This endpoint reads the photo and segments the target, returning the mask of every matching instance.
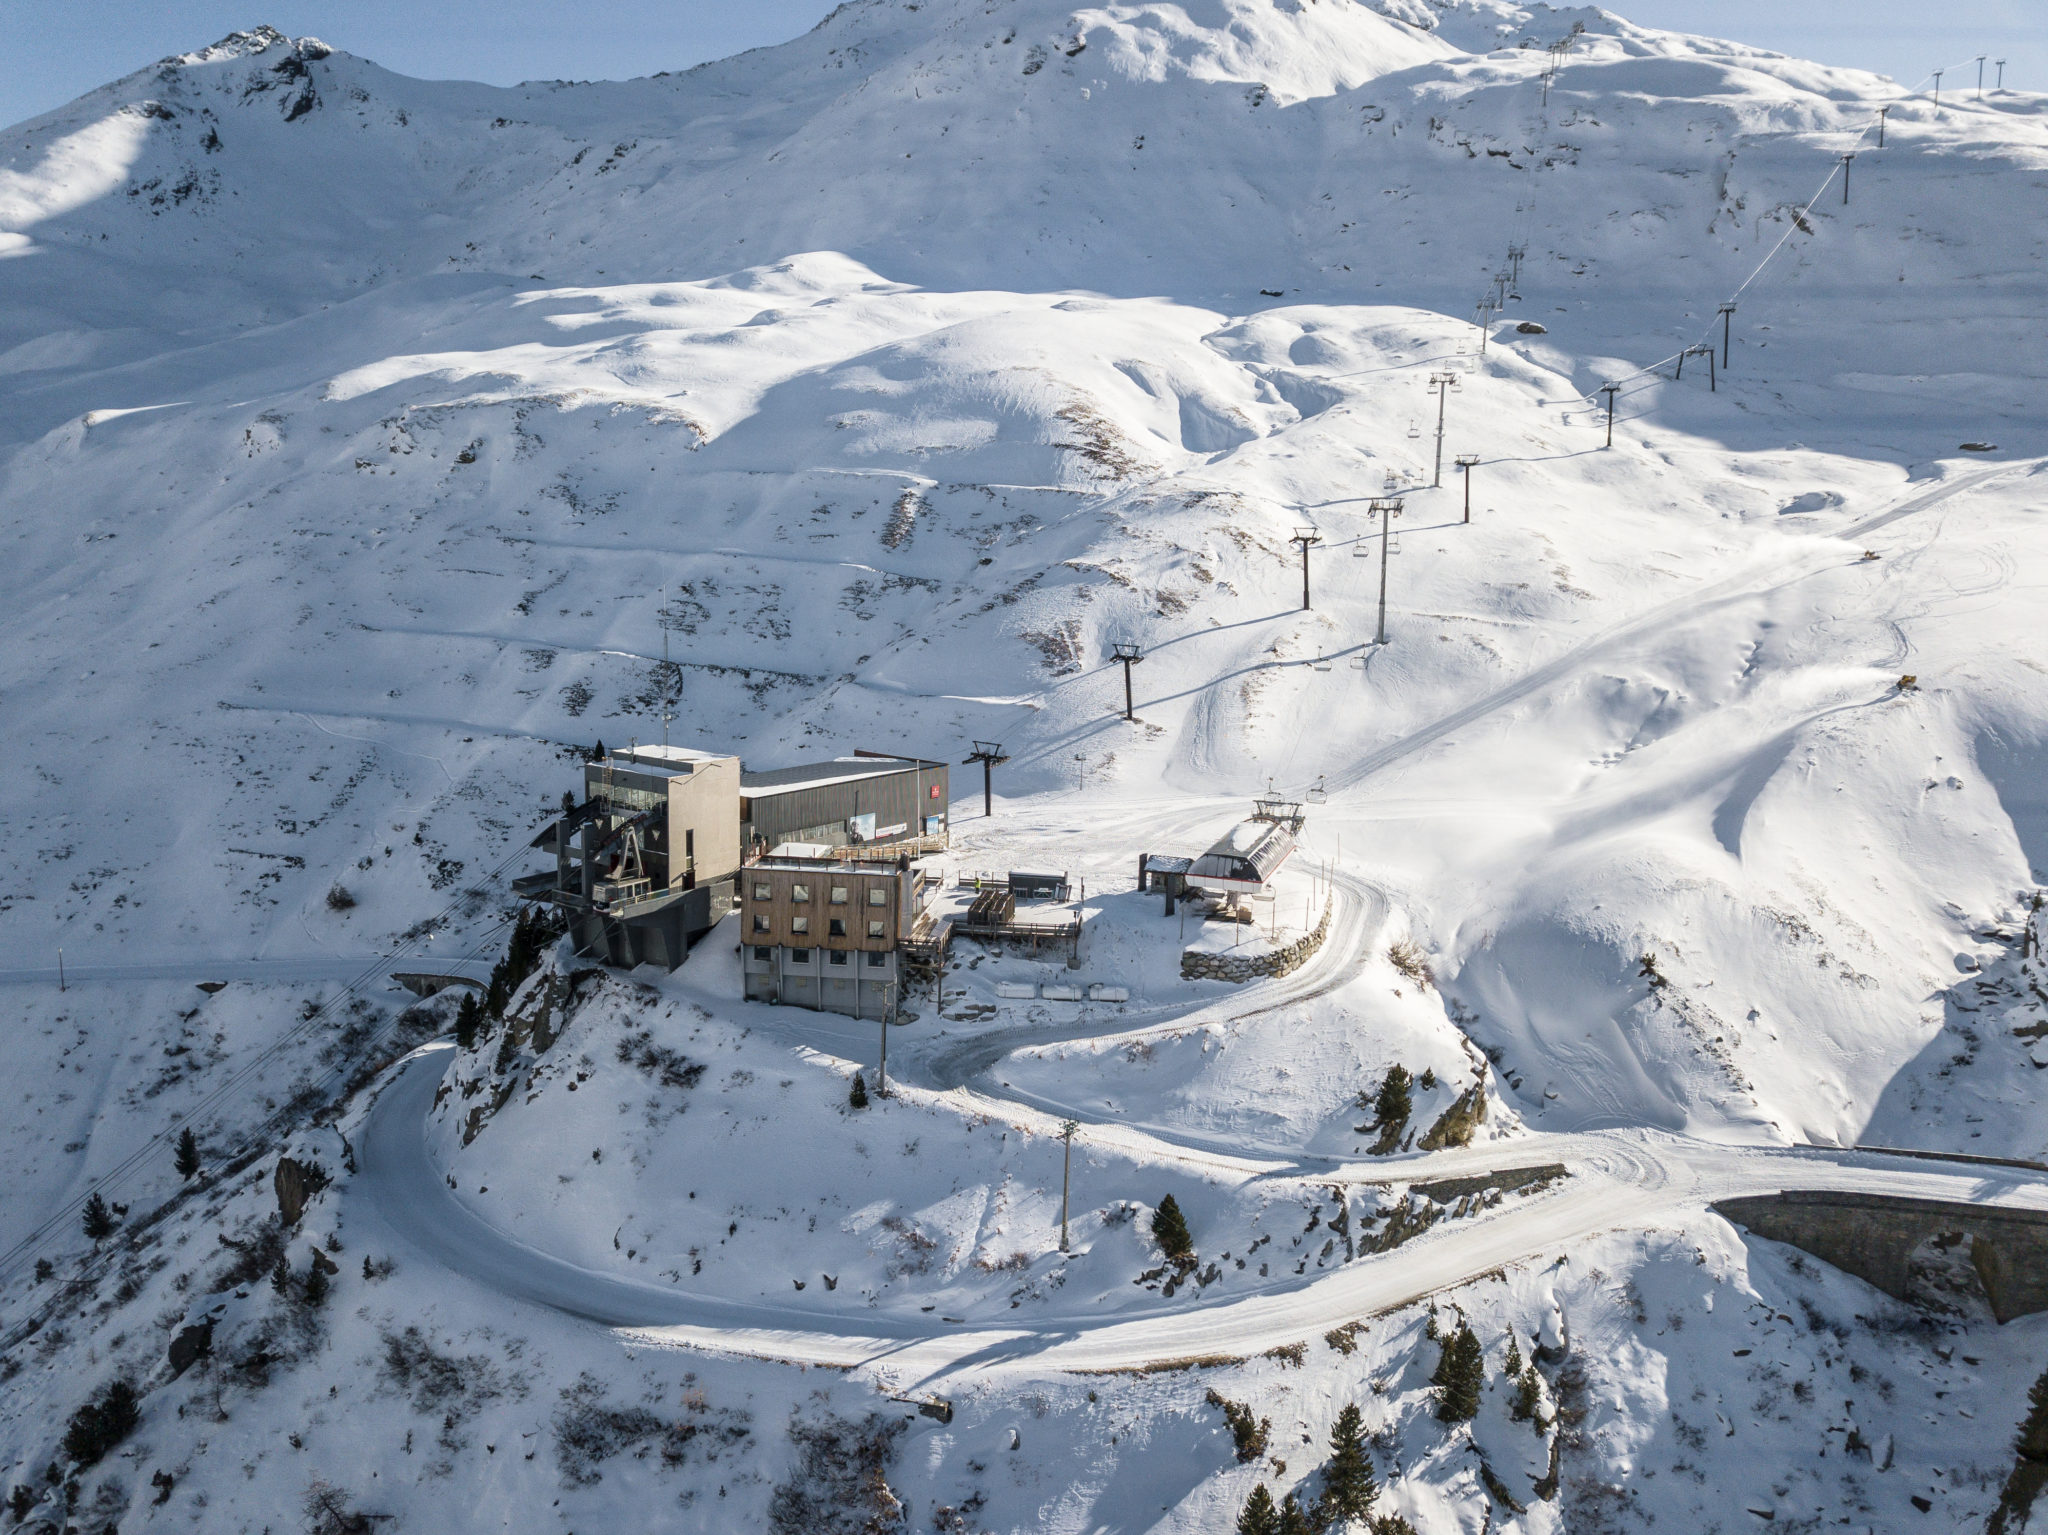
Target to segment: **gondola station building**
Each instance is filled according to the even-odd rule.
[[[785,768],[750,772],[737,757],[672,746],[635,746],[583,764],[582,798],[536,836],[532,845],[553,855],[555,867],[514,881],[517,894],[561,909],[576,953],[626,968],[652,963],[673,970],[686,959],[690,946],[739,904],[741,871],[776,858],[840,861],[875,868],[884,880],[894,879],[899,860],[945,849],[949,833],[947,764],[874,752]]]

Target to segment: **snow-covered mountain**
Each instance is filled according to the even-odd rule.
[[[1072,8],[1031,0],[860,0],[790,45],[631,83],[421,83],[259,27],[0,133],[0,735],[9,1076],[4,1475],[39,1493],[67,1414],[116,1371],[149,1386],[137,1439],[71,1485],[76,1523],[264,1528],[295,1517],[315,1477],[422,1527],[479,1529],[549,1503],[568,1527],[757,1528],[827,1472],[816,1425],[947,1394],[958,1421],[869,1427],[866,1453],[936,1529],[1225,1528],[1258,1478],[1306,1494],[1338,1406],[1363,1403],[1386,1500],[1421,1529],[1588,1529],[1772,1515],[1886,1528],[1937,1495],[1957,1521],[1995,1504],[2043,1326],[1957,1314],[1961,1345],[1849,1279],[1739,1235],[1704,1205],[1784,1178],[1783,1146],[1889,1145],[2035,1159],[2048,1152],[2038,965],[2016,949],[2048,864],[2048,690],[2039,573],[2043,270],[2048,101],[2012,91],[1960,98],[1578,9],[1467,0],[1233,0]],[[744,1005],[721,937],[675,976],[580,990],[560,1038],[511,1025],[449,1067],[415,1182],[352,1165],[375,1116],[358,1070],[449,1025],[446,1001],[401,1016],[374,961],[400,944],[422,969],[495,955],[526,848],[590,741],[654,737],[777,761],[878,746],[955,758],[976,737],[1006,744],[994,821],[955,820],[963,868],[1056,865],[1089,881],[1092,976],[1134,989],[1125,1012],[1001,1004],[992,984],[1038,974],[1016,956],[958,971],[962,995],[891,1037],[904,1094],[862,1120],[839,1108],[869,1034]],[[1314,800],[1290,921],[1329,898],[1334,938],[1297,978],[1242,994],[1176,978],[1180,933],[1128,889],[1138,853],[1205,843],[1268,785]],[[1581,1415],[1538,1437],[1497,1384],[1474,1435],[1433,1418],[1420,1296],[1481,1330],[1492,1369],[1543,1346],[1546,1402]],[[261,1280],[281,1241],[267,1179],[284,1144],[340,1175],[304,1220],[345,1250],[323,1322]],[[933,1365],[874,1356],[819,1397],[797,1366],[662,1351],[715,1314],[766,1358],[845,1363],[812,1335],[1010,1337]],[[1558,1161],[1571,1177],[1521,1216],[1474,1199],[1411,1250],[1374,1252],[1437,1172]],[[1357,1098],[1398,1062],[1414,1071],[1417,1127],[1476,1101],[1487,1115],[1470,1148],[1388,1165],[1368,1153]],[[1216,1274],[1163,1288],[1144,1222],[1172,1189]],[[579,1273],[673,1290],[684,1309],[509,1270],[502,1234]],[[1057,1124],[1079,1119],[1076,1258],[1056,1246]],[[1238,1462],[1208,1392],[1276,1420],[1271,1449]],[[73,1210],[107,1179],[131,1226],[91,1252]],[[209,1315],[217,1361],[169,1381],[167,1340]],[[208,1170],[187,1196],[162,1143],[190,1115]],[[1132,1340],[1046,1353],[1085,1316]],[[1113,644],[1145,647],[1128,724]],[[446,1181],[453,1208],[408,1229],[399,1214]],[[559,1312],[686,1333],[596,1334]],[[1292,538],[1314,528],[1309,612]],[[1372,499],[1404,502],[1386,555]]]

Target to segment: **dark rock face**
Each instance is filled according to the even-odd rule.
[[[274,1176],[274,1185],[281,1222],[287,1227],[296,1226],[302,1217],[307,1203],[317,1189],[314,1179],[308,1176],[307,1166],[289,1157],[281,1157]]]
[[[210,1356],[212,1349],[213,1320],[209,1318],[201,1322],[189,1325],[180,1330],[169,1345],[168,1360],[174,1377],[179,1375],[200,1359]]]
[[[1516,326],[1516,331],[1521,334],[1538,335],[1547,333],[1547,328],[1538,322],[1530,321],[1523,321]]]

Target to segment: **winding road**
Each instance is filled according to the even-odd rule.
[[[1135,1370],[1192,1358],[1252,1355],[1412,1301],[1503,1266],[1569,1250],[1578,1240],[1607,1230],[1652,1228],[1723,1198],[1795,1188],[1854,1191],[2048,1210],[2048,1176],[2019,1168],[1923,1161],[1888,1153],[1739,1147],[1644,1131],[1533,1136],[1466,1151],[1313,1170],[1320,1179],[1381,1182],[1391,1177],[1454,1176],[1500,1167],[1563,1161],[1573,1175],[1549,1192],[1510,1202],[1480,1217],[1445,1221],[1388,1255],[1363,1258],[1330,1273],[1227,1299],[1183,1301],[1154,1316],[1035,1315],[1028,1327],[991,1327],[792,1304],[733,1300],[596,1272],[537,1251],[488,1224],[453,1195],[426,1145],[426,1119],[453,1047],[436,1043],[406,1059],[379,1092],[362,1135],[354,1189],[415,1252],[496,1292],[662,1343],[783,1361],[883,1369],[901,1389],[930,1389],[966,1373]],[[1306,1170],[1235,1158],[1239,1175]]]
[[[1024,1327],[990,1326],[806,1304],[729,1299],[592,1271],[518,1243],[456,1199],[426,1146],[426,1121],[451,1048],[443,1043],[414,1053],[382,1085],[367,1117],[354,1187],[396,1235],[422,1255],[501,1294],[664,1343],[785,1361],[879,1370],[899,1389],[929,1389],[966,1373],[1135,1370],[1192,1358],[1249,1356],[1412,1301],[1504,1266],[1558,1253],[1599,1232],[1681,1222],[1721,1199],[1797,1189],[1914,1197],[2048,1212],[2048,1174],[2021,1167],[1930,1161],[1879,1151],[1733,1145],[1640,1128],[1529,1135],[1464,1150],[1401,1158],[1306,1157],[1170,1128],[1125,1122],[1089,1125],[1087,1135],[1106,1149],[1197,1162],[1232,1177],[1291,1176],[1357,1184],[1448,1177],[1540,1163],[1564,1163],[1571,1176],[1548,1190],[1471,1217],[1445,1220],[1392,1253],[1227,1298],[1183,1297],[1150,1317],[1038,1314]],[[1494,693],[1364,757],[1329,781],[1343,788],[1546,686],[1681,615],[1813,573],[1837,557],[1817,552],[1790,567],[1747,567],[1604,631]],[[1365,963],[1387,909],[1384,895],[1364,880],[1337,875],[1330,937],[1314,960],[1290,977],[1191,1008],[1125,1015],[1116,1027],[1183,1027],[1207,1015],[1225,1021],[1299,1003],[1348,983]],[[957,1096],[963,1109],[1028,1110],[1080,1118],[1070,1107],[1008,1091],[986,1079],[987,1068],[1015,1049],[1101,1033],[1084,1021],[973,1034],[905,1052],[897,1074]],[[1928,486],[1838,534],[1852,540],[2016,468],[2004,466]],[[809,1040],[800,1014],[776,1022],[778,1035],[844,1053],[843,1035]]]

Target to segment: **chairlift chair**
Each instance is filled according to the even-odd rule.
[[[1422,434],[1419,422],[1411,420],[1407,433],[1408,438],[1412,440],[1419,439]]]
[[[1307,796],[1308,802],[1312,804],[1323,804],[1327,802],[1327,795],[1325,785],[1325,775],[1319,775],[1317,781],[1309,790]]]
[[[1317,656],[1311,663],[1311,670],[1319,672],[1329,672],[1332,668],[1332,660],[1319,652]]]

